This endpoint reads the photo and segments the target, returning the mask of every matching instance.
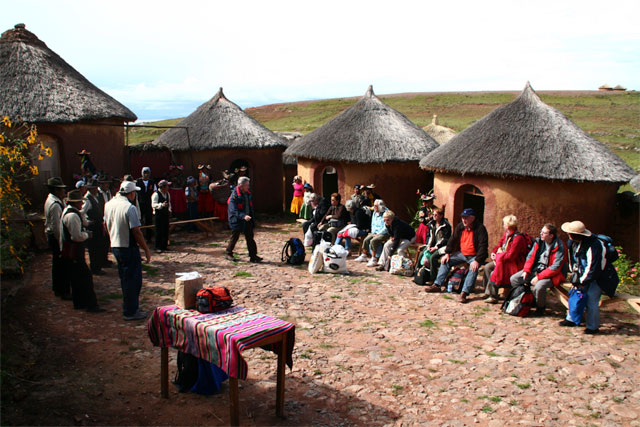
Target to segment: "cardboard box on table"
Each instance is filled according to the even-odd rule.
[[[197,272],[191,272],[189,273],[177,273],[178,277],[175,283],[175,304],[181,308],[186,309],[196,309],[196,294],[198,290],[202,289],[204,281],[204,278]]]

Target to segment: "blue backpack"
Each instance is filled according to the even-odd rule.
[[[281,259],[284,262],[291,265],[300,265],[304,263],[306,254],[306,251],[302,241],[298,238],[290,238],[285,244],[282,250]]]
[[[598,238],[604,245],[606,250],[605,256],[608,263],[613,263],[620,257],[615,247],[612,239],[608,236],[601,234],[594,234],[594,236]]]

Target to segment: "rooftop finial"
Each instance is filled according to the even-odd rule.
[[[26,25],[23,23],[19,23],[14,26],[14,29],[26,29]]]
[[[434,114],[432,120],[432,124],[434,125],[438,125],[438,118],[437,114]]]
[[[366,96],[370,97],[375,95],[373,90],[373,86],[371,85],[369,85],[367,91],[365,95]]]

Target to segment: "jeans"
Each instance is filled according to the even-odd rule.
[[[596,330],[599,328],[599,318],[600,314],[599,305],[602,291],[598,284],[594,279],[584,285],[583,293],[587,295],[586,315],[585,320],[587,329]],[[567,311],[566,319],[572,321]]]
[[[439,286],[443,286],[444,282],[448,275],[451,267],[465,263],[471,264],[475,260],[475,255],[466,256],[459,252],[450,255],[449,262],[440,265],[437,276],[433,285]],[[474,287],[478,272],[477,269],[474,273],[470,268],[469,271],[465,278],[462,290],[466,295],[470,294]]]
[[[345,249],[349,250],[351,246],[351,238],[349,237],[344,237],[345,245]],[[362,237],[367,235],[366,231],[360,230],[358,230],[357,237]],[[338,237],[335,242],[336,246],[340,244],[343,238],[339,237]]]
[[[126,247],[112,248],[113,254],[117,261],[118,269],[118,273],[120,278],[123,297],[123,316],[132,316],[138,311],[139,305],[139,296],[142,284],[142,275],[141,256],[138,246],[125,248]]]
[[[383,246],[389,238],[389,234],[370,234],[363,240],[363,253],[370,253],[372,257],[380,258],[382,252]]]

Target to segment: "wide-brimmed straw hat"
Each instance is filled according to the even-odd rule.
[[[586,230],[585,224],[581,221],[574,221],[570,222],[566,222],[562,224],[561,228],[565,233],[570,234],[574,234],[586,236],[590,236],[593,234],[587,228]]]

